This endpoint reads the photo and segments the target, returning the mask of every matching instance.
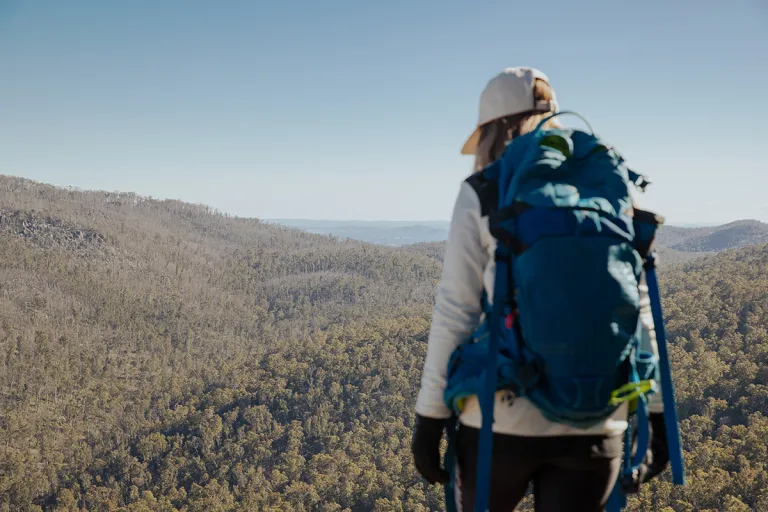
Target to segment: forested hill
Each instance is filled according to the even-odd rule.
[[[742,220],[714,227],[685,228],[665,226],[659,231],[658,244],[677,251],[693,253],[700,252],[715,252],[752,245],[768,243],[768,224],[755,220]]]
[[[439,254],[346,241],[219,214],[206,207],[127,194],[65,190],[10,177],[0,179],[0,511],[232,511],[236,510],[421,511],[442,509],[442,489],[423,485],[412,467],[409,449],[415,395],[421,371],[434,291],[441,272]],[[691,481],[686,489],[672,489],[665,479],[648,487],[630,510],[766,510],[768,506],[768,418],[758,412],[768,410],[768,246],[726,252],[682,267],[667,267],[662,274]]]
[[[416,501],[436,508],[438,491],[422,489],[405,457],[414,390],[424,352],[423,340],[440,265],[428,257],[355,242],[337,242],[327,237],[220,215],[204,207],[172,201],[156,201],[129,194],[69,191],[8,177],[0,178],[0,469],[0,510],[101,510],[130,505],[126,510],[231,510],[260,510],[269,505],[287,510],[333,503],[368,511],[379,498],[401,496],[406,488]]]

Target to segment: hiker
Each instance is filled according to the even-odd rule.
[[[510,141],[535,129],[540,122],[558,109],[555,92],[544,73],[532,68],[519,67],[506,69],[491,80],[481,95],[478,124],[460,152],[465,155],[474,155],[474,173],[462,183],[455,203],[444,259],[443,273],[438,288],[420,390],[416,405],[416,421],[412,443],[412,450],[417,471],[430,483],[447,483],[451,469],[455,471],[455,500],[459,510],[471,511],[475,501],[477,448],[482,419],[479,399],[475,396],[467,398],[458,420],[455,468],[442,468],[439,445],[452,411],[444,401],[447,366],[452,352],[472,334],[483,314],[481,300],[484,290],[491,296],[494,286],[496,240],[489,230],[489,213],[497,202],[496,188],[486,186],[478,172],[499,159]],[[624,443],[623,435],[628,426],[628,406],[624,402],[610,418],[586,429],[577,428],[548,419],[526,398],[503,389],[495,394],[490,495],[490,511],[513,511],[532,484],[538,512],[603,510],[620,473]],[[647,481],[660,473],[668,463],[661,395],[656,393],[647,404],[652,433],[647,456],[638,476],[640,481]],[[656,353],[655,333],[646,287],[640,284],[641,349]],[[546,122],[545,128],[561,126],[556,117]]]

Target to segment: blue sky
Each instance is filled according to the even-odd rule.
[[[653,0],[638,2],[551,0],[547,2],[400,0],[365,2],[354,0],[208,1],[92,0],[0,0],[0,172],[59,185],[122,191],[205,203],[236,215],[275,218],[378,219],[401,220],[448,219],[460,183],[471,169],[471,158],[459,155],[459,148],[474,126],[479,95],[489,78],[507,66],[537,66],[549,75],[563,107],[586,114],[598,133],[619,147],[631,165],[655,179],[643,202],[679,224],[725,222],[741,218],[768,220],[768,127],[768,5],[762,0]]]

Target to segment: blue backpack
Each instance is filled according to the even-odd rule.
[[[633,478],[646,453],[649,441],[647,399],[661,384],[674,482],[684,482],[672,383],[651,247],[657,228],[664,221],[655,214],[633,208],[632,188],[644,189],[649,181],[627,167],[618,152],[592,133],[575,129],[542,129],[548,118],[543,120],[534,131],[512,140],[502,157],[482,171],[478,179],[493,186],[495,204],[488,213],[490,230],[497,242],[492,306],[483,293],[483,320],[470,339],[456,349],[449,360],[445,402],[455,413],[449,429],[445,465],[453,474],[454,438],[457,418],[467,397],[478,395],[483,419],[478,450],[476,512],[488,509],[494,394],[504,388],[530,400],[550,420],[585,429],[608,418],[625,401],[636,420],[636,455],[631,454],[632,428],[626,430],[624,468],[611,500],[610,510],[620,510],[625,504],[624,494],[633,484]],[[659,347],[659,357],[639,350],[639,288],[643,270],[648,284]],[[453,477],[446,487],[447,509],[453,510]]]

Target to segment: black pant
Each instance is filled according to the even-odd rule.
[[[540,512],[603,512],[608,499],[621,469],[621,452],[623,444],[621,437],[577,436],[547,438],[494,435],[494,441],[491,475],[490,512],[512,512],[526,494],[530,484],[534,486],[535,511]],[[460,491],[461,511],[468,512],[473,510],[475,495],[475,479],[479,430],[461,426],[457,436],[457,460],[458,464],[457,485]]]

